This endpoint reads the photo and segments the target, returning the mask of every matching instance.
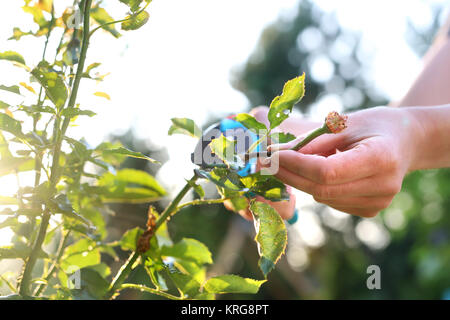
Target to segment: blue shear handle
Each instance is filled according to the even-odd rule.
[[[224,133],[228,130],[231,130],[241,128],[247,131],[249,129],[239,122],[232,119],[226,118],[220,121],[219,130]],[[246,176],[254,172],[252,172],[252,171],[256,163],[256,158],[251,158],[244,168],[237,172],[240,176]],[[249,134],[250,136],[252,141],[250,142],[252,143],[258,140],[258,136],[253,132],[249,130]],[[260,151],[260,145],[256,146],[256,151]]]

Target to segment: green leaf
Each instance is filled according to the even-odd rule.
[[[248,200],[244,195],[244,192],[242,192],[234,191],[219,187],[218,190],[221,195],[225,198],[229,199],[231,203],[233,212],[237,212],[247,209],[248,205],[249,205]]]
[[[26,32],[22,31],[20,28],[14,27],[13,30],[13,35],[7,40],[21,40],[19,39],[23,36],[29,35],[33,35],[33,32],[30,31]]]
[[[241,113],[235,116],[235,120],[239,122],[245,126],[246,128],[255,130],[257,132],[261,130],[267,130],[266,125],[256,120],[252,115],[245,113]]]
[[[259,290],[260,286],[267,280],[256,280],[248,278],[244,278],[234,275],[224,275],[215,277],[209,279],[204,286],[205,290],[210,293],[222,294],[227,293],[243,293],[256,294]]]
[[[48,25],[48,21],[46,20],[42,11],[38,4],[33,5],[35,6],[30,6],[26,5],[22,7],[23,11],[27,13],[30,13],[33,17],[34,22],[38,24],[40,28],[44,28]]]
[[[151,162],[152,163],[160,163],[160,162],[149,157],[139,152],[132,151],[126,148],[122,147],[117,147],[119,148],[110,149],[106,149],[102,150],[102,154],[107,156],[113,154],[117,154],[135,158],[144,159]]]
[[[143,11],[138,14],[134,14],[130,16],[127,16],[126,19],[130,19],[125,21],[121,23],[121,28],[126,31],[132,30],[136,30],[140,28],[148,22],[149,18],[149,13],[145,11]]]
[[[86,293],[90,297],[94,299],[102,299],[105,294],[109,288],[109,282],[105,279],[102,276],[95,268],[97,266],[93,266],[88,268],[84,268],[80,270],[80,289],[73,289],[72,292],[75,298],[86,299]]]
[[[26,64],[24,58],[19,53],[12,51],[6,51],[2,53],[0,53],[0,60],[5,60],[12,61],[20,63],[24,65]]]
[[[61,260],[61,267],[64,272],[73,272],[73,268],[75,267],[79,269],[84,268],[90,266],[97,265],[101,263],[100,251],[95,242],[89,239],[84,238],[69,246],[65,250],[63,256]]]
[[[171,121],[172,121],[172,125],[169,129],[168,133],[169,135],[178,134],[182,134],[189,135],[193,137],[200,138],[202,133],[201,129],[197,126],[193,120],[186,118],[172,118]]]
[[[144,3],[148,3],[152,1],[150,0],[121,0],[119,1],[129,6],[130,9],[133,13],[139,10],[140,8],[141,3],[146,2]]]
[[[92,76],[90,74],[91,71],[96,68],[100,66],[102,64],[100,63],[93,63],[91,64],[87,67],[85,72],[83,73],[83,77],[92,78]]]
[[[270,135],[271,143],[274,144],[286,143],[296,139],[296,136],[290,133],[276,132],[278,133],[273,133]]]
[[[305,91],[305,74],[304,74],[288,81],[284,85],[282,94],[274,98],[271,103],[268,115],[268,119],[270,123],[270,130],[280,125],[284,120],[288,118],[293,106],[303,98]]]
[[[144,232],[141,228],[137,227],[136,228],[129,230],[124,234],[120,240],[120,246],[124,251],[128,250],[135,251],[136,249],[136,245],[139,238]]]
[[[9,104],[4,102],[0,100],[0,109],[6,109],[10,107],[10,106]]]
[[[206,276],[206,267],[202,265],[202,266],[194,262],[185,260],[177,259],[174,263],[177,269],[181,271],[182,273],[187,274],[191,276],[199,283],[204,283]]]
[[[164,270],[163,263],[155,263],[149,258],[148,258],[145,263],[145,269],[149,277],[151,282],[153,283],[157,290],[166,291],[168,290],[168,288],[164,277],[158,272]]]
[[[250,206],[250,209],[253,214],[256,232],[257,233],[255,239],[258,245],[258,249],[260,256],[259,262],[258,264],[264,275],[267,278],[268,273],[275,267],[275,265],[285,250],[287,242],[287,231],[284,223],[277,211],[268,204],[256,201],[253,201]]]
[[[31,73],[34,77],[40,84],[45,90],[48,98],[53,102],[57,109],[63,108],[68,96],[68,91],[65,83],[61,76],[56,72],[50,69],[46,64],[42,63],[36,68],[31,71]]]
[[[96,7],[91,9],[91,16],[99,25],[103,25],[107,23],[113,22],[114,20],[108,13],[104,8],[98,7]],[[114,25],[110,24],[112,25],[108,25],[101,27],[105,30],[112,34],[115,38],[119,38],[121,36],[119,32],[115,29]]]
[[[193,188],[195,192],[200,198],[201,199],[203,199],[205,195],[205,192],[201,186],[190,180],[187,180],[186,178],[186,182]]]
[[[127,251],[125,250],[135,251],[138,239],[143,233],[142,229],[138,227],[136,227],[125,232],[120,241],[120,245],[122,250]]]
[[[222,134],[219,138],[212,140],[209,145],[212,152],[216,155],[225,163],[229,166],[234,169],[238,169],[243,167],[246,165],[243,161],[235,152],[235,141],[229,139]]]
[[[272,175],[264,175],[260,173],[262,172],[258,172],[241,178],[241,182],[248,188],[250,192],[263,196],[266,199],[273,201],[289,200],[290,196],[286,189],[285,184]]]
[[[11,86],[0,85],[0,90],[8,91],[16,94],[21,95],[19,86],[15,85]]]
[[[213,262],[211,253],[207,247],[202,243],[197,240],[188,238],[184,238],[179,242],[171,246],[163,246],[161,249],[161,256],[170,256],[174,258],[183,260],[192,261],[198,264],[210,264]]]
[[[210,171],[195,169],[196,174],[201,177],[207,179],[212,182],[218,186],[231,190],[236,191],[246,191],[250,190],[244,186],[240,179],[241,177],[234,171],[224,168],[215,168]]]
[[[81,115],[85,115],[91,117],[95,116],[96,114],[96,113],[90,110],[84,110],[77,108],[65,108],[61,113],[62,116],[70,118],[76,117]]]
[[[14,119],[6,114],[2,113],[0,113],[0,130],[2,130],[10,133],[18,137],[23,137],[22,126],[20,122]]]
[[[104,202],[144,203],[158,200],[165,194],[165,190],[160,185],[151,175],[144,171],[133,169],[125,169],[117,171],[116,176],[110,172],[106,172],[98,181],[98,186],[83,185],[84,191],[88,194],[96,194],[102,197]]]
[[[188,297],[193,297],[199,294],[199,292],[201,284],[196,281],[192,276],[184,274],[180,272],[175,271],[173,272],[168,272],[170,277],[180,292],[184,295]]]
[[[88,220],[79,214],[73,209],[72,205],[66,195],[62,194],[60,194],[54,199],[52,199],[47,202],[47,204],[53,213],[60,213],[64,215],[77,220],[89,227],[93,224]]]

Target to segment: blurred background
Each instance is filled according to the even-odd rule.
[[[145,161],[128,159],[123,166],[145,169],[154,174],[173,196],[191,174],[190,155],[197,141],[185,136],[167,136],[171,117],[189,117],[204,127],[232,113],[245,112],[258,105],[267,105],[281,91],[283,83],[302,72],[306,72],[306,96],[294,111],[319,121],[331,110],[346,112],[386,104],[402,97],[421,68],[421,58],[450,12],[450,1],[420,0],[399,1],[265,0],[228,1],[192,0],[155,0],[150,6],[150,21],[140,30],[116,39],[106,32],[96,34],[91,43],[87,64],[101,61],[100,74],[108,74],[105,80],[95,86],[81,85],[80,100],[99,115],[69,129],[72,135],[95,145],[106,139],[119,140],[131,149],[143,152],[163,162],[161,167],[148,167]],[[296,192],[300,220],[288,228],[289,244],[285,255],[257,295],[225,295],[226,299],[450,299],[450,171],[446,169],[412,173],[405,179],[402,190],[389,208],[373,219],[360,219],[316,203],[308,194]],[[213,253],[214,264],[209,271],[210,275],[230,273],[261,279],[252,224],[217,205],[184,209],[170,221],[170,232],[174,240],[191,236],[205,243]],[[8,41],[14,25],[30,30],[32,18],[21,11],[21,1],[3,1],[0,5],[0,49],[21,51],[30,65],[38,64],[44,39],[30,39],[26,41]],[[146,205],[118,205],[111,208],[118,214],[108,218],[108,239],[115,240],[126,230],[145,223]],[[367,267],[374,264],[381,267],[381,290],[367,290]],[[3,85],[14,85],[22,75],[8,64],[0,64]],[[118,1],[104,1],[103,6],[116,18],[123,16],[124,8]],[[0,178],[0,194],[8,194],[15,178]],[[7,228],[0,230],[0,245],[8,244],[12,233]],[[111,97],[111,101],[92,95],[96,91],[104,91]],[[212,186],[205,186],[208,198],[217,196]],[[137,269],[132,280],[138,282],[145,277]],[[0,274],[14,266],[1,264]],[[170,196],[158,204],[160,210],[170,200]],[[126,298],[139,298],[140,293],[130,293]]]

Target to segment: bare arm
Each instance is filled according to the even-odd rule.
[[[446,23],[439,31],[435,41],[428,51],[424,58],[424,67],[423,69],[403,99],[395,103],[391,103],[392,106],[422,106],[441,105],[450,103],[450,20],[450,16]]]

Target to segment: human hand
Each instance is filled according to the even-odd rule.
[[[394,108],[378,107],[357,112],[349,115],[348,122],[348,128],[339,134],[325,135],[318,138],[298,151],[287,150],[295,145],[299,139],[286,144],[269,146],[272,153],[271,161],[278,161],[279,169],[275,175],[285,183],[312,195],[315,200],[343,212],[365,217],[372,217],[390,205],[394,196],[400,191],[404,176],[413,166],[418,148],[415,144],[421,133],[417,120],[408,113],[407,108],[398,109]]]

